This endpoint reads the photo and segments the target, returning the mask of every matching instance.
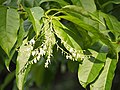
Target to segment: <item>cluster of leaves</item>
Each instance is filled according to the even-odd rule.
[[[120,24],[118,15],[115,17],[112,15],[115,8],[114,5],[116,4],[120,4],[120,2],[116,0],[116,1],[105,0],[104,2],[101,0],[1,0],[0,3],[0,46],[2,50],[0,55],[5,63],[7,69],[9,70],[9,66],[11,61],[16,63],[16,80],[17,86],[19,90],[23,90],[26,81],[26,77],[31,69],[32,65],[41,61],[44,61],[44,65],[47,69],[50,63],[51,65],[51,60],[54,55],[54,48],[61,51],[67,59],[79,62],[78,74],[79,82],[85,89],[88,84],[91,90],[110,90],[111,87],[115,69],[118,61],[118,54],[120,51]],[[14,60],[13,57],[17,57]]]

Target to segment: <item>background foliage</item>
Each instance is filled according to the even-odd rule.
[[[75,89],[82,90],[86,89],[89,90],[119,90],[120,88],[119,86],[120,82],[118,78],[120,74],[119,73],[119,63],[120,41],[120,11],[119,13],[120,5],[120,0],[58,0],[0,0],[0,53],[0,76],[0,90],[29,90],[35,89],[48,90],[71,90]],[[79,84],[77,83],[79,79]]]

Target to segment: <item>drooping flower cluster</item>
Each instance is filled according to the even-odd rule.
[[[44,35],[44,40],[42,41],[42,45],[41,45],[37,48],[32,51],[32,53],[31,53],[34,58],[33,60],[29,61],[28,60],[28,64],[30,64],[37,63],[41,58],[41,57],[45,56],[46,60],[45,64],[45,68],[48,68],[48,66],[50,62],[50,60],[52,56],[53,50],[52,50],[55,43],[55,39],[51,24],[46,20],[47,21],[44,21],[45,24],[42,29],[41,35]],[[32,38],[29,42],[29,44],[34,45],[35,43],[35,42]]]
[[[84,55],[83,51],[77,50],[74,48],[73,48],[65,42],[63,40],[62,42],[64,46],[68,51],[69,52],[66,51],[57,44],[57,48],[58,48],[63,52],[61,53],[65,53],[66,57],[66,59],[69,59],[74,61],[78,61],[78,59],[83,60],[85,60],[83,59],[87,56],[85,55]]]
[[[42,22],[44,22],[44,24],[41,31],[41,36],[45,37],[44,38],[42,41],[42,44],[38,47],[36,49],[32,50],[31,54],[33,57],[33,59],[27,62],[25,66],[26,67],[31,64],[37,63],[43,56],[46,61],[45,64],[45,68],[49,68],[48,67],[51,62],[51,58],[53,55],[52,56],[53,52],[53,47],[56,43],[57,47],[58,48],[62,51],[63,54],[64,52],[66,59],[71,59],[69,60],[77,61],[78,59],[83,60],[85,60],[83,59],[87,56],[85,55],[84,54],[82,50],[77,50],[69,45],[70,44],[66,44],[68,43],[62,40],[61,41],[61,42],[67,50],[67,51],[65,50],[57,44],[57,42],[55,38],[55,34],[57,36],[56,32],[53,30],[52,23],[50,22],[51,21],[46,19]],[[34,48],[35,41],[36,40],[32,39],[27,43],[33,46]]]

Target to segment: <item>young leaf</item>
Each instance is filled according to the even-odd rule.
[[[108,48],[104,45],[102,45],[99,50],[99,52],[97,52],[93,50],[89,49],[90,53],[91,53],[91,57],[90,58],[86,57],[85,58],[83,61],[82,65],[79,65],[78,75],[79,81],[84,88],[86,88],[87,85],[96,79],[96,78],[99,74],[104,65],[105,59],[106,61],[106,56],[108,51],[106,51],[106,48]]]
[[[0,9],[0,13],[1,11],[0,16],[1,20],[0,21],[0,45],[4,51],[5,51],[8,56],[9,56],[9,54],[15,43],[17,39],[17,33],[19,26],[19,15],[15,9],[7,9],[6,7],[2,7],[1,5]]]
[[[117,61],[116,59],[107,58],[104,68],[102,72],[96,81],[92,84],[91,85],[90,89],[91,87],[91,90],[111,90],[112,81],[114,76],[114,72],[116,67]]]
[[[27,75],[30,69],[29,68],[28,66],[27,70],[26,68],[24,72],[21,72],[22,68],[23,69],[29,58],[31,53],[32,47],[31,45],[26,45],[28,46],[23,45],[26,43],[23,43],[19,50],[18,57],[17,58],[16,71],[16,80],[17,86],[19,90],[23,90],[23,87],[26,80],[24,79],[26,79],[26,75]]]
[[[36,36],[38,36],[41,29],[41,25],[39,21],[43,16],[44,14],[44,10],[40,7],[34,7],[30,9],[27,9],[29,16],[31,22],[32,22],[35,33],[36,31]]]

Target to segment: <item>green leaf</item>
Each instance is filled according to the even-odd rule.
[[[75,17],[68,15],[70,16],[58,16],[61,18],[65,19],[74,23],[87,31],[91,33],[95,36],[96,36],[97,39],[99,39],[108,46],[110,47],[108,48],[110,48],[114,51],[112,52],[116,52],[115,49],[110,41],[104,34],[99,31],[99,29],[97,29],[92,26],[87,24],[83,21]]]
[[[57,35],[60,39],[63,40],[66,44],[70,45],[72,48],[74,48],[79,51],[79,50],[83,50],[81,49],[80,43],[78,39],[80,37],[77,35],[75,33],[67,28],[68,28],[63,25],[62,23],[59,22],[59,20],[56,20],[56,19],[52,20],[53,25],[54,29]],[[71,36],[71,35],[73,35]],[[73,36],[73,37],[72,37]]]
[[[71,12],[80,14],[84,16],[88,16],[87,17],[89,16],[88,10],[87,12],[83,7],[81,7],[74,5],[68,5],[64,7],[61,9],[69,13]],[[80,17],[80,16],[79,15],[79,17]]]
[[[79,63],[74,61],[68,60],[67,65],[69,70],[73,73],[77,72],[78,70]]]
[[[37,86],[39,86],[43,84],[45,77],[45,71],[44,62],[45,64],[44,60],[39,60],[41,61],[37,63],[39,64],[36,64],[33,66],[31,71],[33,78],[32,78],[35,82]],[[38,69],[39,67],[39,71]],[[36,73],[37,73],[37,74],[36,75]]]
[[[4,58],[5,62],[5,65],[8,71],[10,71],[9,66],[13,56],[16,50],[16,48],[14,48],[11,52],[9,56],[10,57],[6,57]]]
[[[79,1],[81,0],[72,0],[70,1],[74,4],[72,5],[82,6],[81,2]]]
[[[114,72],[116,67],[117,61],[114,57],[114,59],[108,58],[107,58],[104,68],[102,72],[96,81],[92,84],[91,83],[91,88],[90,86],[91,90],[111,90],[112,82],[114,76]]]
[[[105,24],[104,17],[102,16],[100,11],[95,11],[97,12],[91,13],[89,14],[91,19],[95,21],[97,21],[96,24],[96,28],[98,28],[102,33],[102,30],[106,30],[106,25]]]
[[[40,6],[42,3],[51,1],[56,2],[60,4],[62,6],[68,5],[68,3],[63,0],[41,0],[39,3]]]
[[[19,28],[19,15],[15,9],[8,9],[5,7],[0,7],[0,13],[1,11],[0,16],[1,20],[0,21],[0,45],[4,51],[5,51],[8,56],[9,56],[9,54],[15,43],[17,39],[17,32]]]
[[[81,3],[83,8],[88,11],[91,12],[97,11],[96,10],[96,6],[94,0],[80,0]]]
[[[20,19],[20,28],[18,32],[18,35],[16,48],[17,48],[22,45],[23,41],[23,39],[25,36],[24,23],[23,19]]]
[[[20,5],[22,2],[22,0],[17,0],[17,4]]]
[[[4,58],[6,67],[9,72],[10,70],[9,69],[9,65],[12,59],[13,55],[14,55],[17,48],[22,45],[23,40],[25,33],[23,26],[23,20],[21,18],[20,23],[20,28],[18,32],[17,41],[16,43],[10,52],[10,56],[8,57],[6,57]]]
[[[27,62],[30,56],[32,48],[33,47],[29,45],[25,46],[24,44],[26,43],[23,43],[19,50],[18,57],[17,58],[16,71],[16,80],[17,86],[19,90],[23,90],[23,87],[26,80],[25,80],[28,73],[30,69],[30,67],[29,67],[26,69],[24,70],[26,71],[22,72],[20,71],[23,70],[24,66],[25,68],[25,65]],[[25,42],[26,42],[26,41],[25,40]]]
[[[87,85],[96,79],[96,78],[99,74],[104,65],[104,63],[106,59],[106,57],[108,50],[106,52],[106,48],[108,48],[104,45],[102,45],[99,50],[99,52],[93,51],[95,50],[89,49],[89,50],[92,56],[89,58],[90,57],[85,57],[85,59],[83,61],[82,66],[80,63],[79,67],[78,74],[79,81],[84,88],[86,88]]]
[[[119,0],[117,1],[113,0],[115,1],[110,0],[112,1],[108,1],[101,6],[101,8],[105,8],[107,5],[112,4],[120,4],[120,1]]]
[[[94,0],[71,0],[73,4],[84,8],[86,10],[90,12],[92,12],[96,11],[96,6]]]
[[[86,49],[91,46],[91,42],[92,42],[91,38],[88,34],[88,32],[85,32],[87,31],[82,28],[78,26],[73,23],[69,22],[65,23],[65,25],[68,29],[69,28],[70,31],[74,33],[75,33],[75,35],[73,34],[70,36],[74,38],[75,37],[80,39],[77,39],[80,44],[80,45],[82,49]],[[65,32],[69,34],[69,30],[68,32]],[[66,31],[66,30],[65,29],[65,31]]]
[[[29,16],[31,22],[32,22],[35,33],[36,31],[36,36],[38,36],[40,31],[41,31],[41,25],[39,21],[43,16],[44,14],[44,10],[40,7],[34,7],[30,9],[27,9]]]
[[[114,16],[105,14],[104,15],[102,14],[104,17],[107,25],[110,30],[116,37],[116,40],[120,34],[120,23]]]
[[[101,13],[100,12],[94,12],[94,13],[91,13],[91,12],[87,11],[83,7],[75,6],[75,5],[68,5],[62,8],[62,10],[66,11],[69,14],[73,16],[76,16],[77,18],[83,19],[83,20],[86,22],[86,21],[89,21],[90,22],[90,24],[93,23],[93,21],[90,22],[90,19],[94,20],[94,21],[97,21],[97,22],[94,22],[94,24],[93,25],[96,25],[95,23],[99,23],[101,25],[102,24],[102,28],[104,26],[105,27],[105,24],[103,23],[103,17],[101,17],[101,15],[100,15]],[[83,15],[83,16],[80,15]],[[98,15],[99,15],[99,16]],[[84,17],[83,17],[84,16]],[[84,19],[83,18],[84,18]],[[84,20],[85,19],[85,20]]]
[[[24,0],[24,3],[26,7],[33,7],[34,3],[34,0]]]

